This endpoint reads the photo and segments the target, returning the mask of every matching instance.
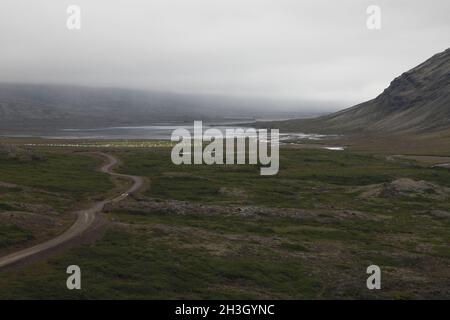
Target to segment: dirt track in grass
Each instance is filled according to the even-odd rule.
[[[52,239],[28,248],[0,257],[0,268],[10,267],[22,263],[29,263],[49,256],[74,245],[88,241],[102,230],[106,223],[105,219],[99,215],[105,205],[109,203],[115,203],[124,199],[131,193],[135,192],[141,188],[144,182],[143,178],[136,176],[115,173],[111,170],[119,161],[117,158],[109,154],[98,152],[94,153],[106,158],[108,162],[100,168],[101,172],[117,177],[131,180],[132,184],[125,192],[111,198],[93,203],[90,207],[79,211],[75,212],[77,218],[70,228],[63,233]]]

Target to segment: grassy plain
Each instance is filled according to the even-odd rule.
[[[122,160],[120,172],[148,177],[149,186],[144,192],[106,210],[112,224],[105,236],[94,244],[83,246],[24,269],[0,272],[0,298],[109,298],[141,299],[156,298],[273,298],[277,299],[376,298],[448,298],[450,294],[450,214],[450,170],[443,168],[430,168],[410,159],[392,159],[383,154],[356,153],[351,151],[335,151],[283,148],[281,152],[281,166],[279,174],[273,177],[261,177],[257,166],[175,166],[170,162],[170,148],[155,147],[146,149],[130,148],[108,149]],[[99,188],[109,188],[93,171],[95,165],[78,161],[91,161],[81,155],[72,165],[86,175],[84,182],[48,178],[50,191],[77,194],[78,185],[93,179]],[[71,263],[82,267],[83,290],[71,292],[65,288],[66,269]],[[382,291],[369,291],[366,287],[366,267],[373,263],[382,268]],[[40,186],[38,178],[23,178],[25,165],[21,174],[9,180]],[[18,239],[28,236],[6,228],[6,233],[19,233]],[[57,163],[59,156],[44,154]]]
[[[60,233],[72,223],[75,218],[69,213],[76,208],[86,203],[91,199],[100,196],[106,191],[112,188],[112,184],[108,177],[96,171],[102,160],[82,154],[78,154],[65,150],[33,150],[29,148],[8,146],[0,148],[0,253],[4,253],[20,247],[27,246]]]

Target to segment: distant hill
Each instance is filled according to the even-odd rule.
[[[437,54],[421,64],[398,77],[391,82],[390,86],[374,99],[335,113],[317,118],[293,120],[265,123],[259,123],[259,126],[278,128],[285,131],[293,130],[308,133],[376,133],[390,133],[403,134],[412,133],[416,134],[450,130],[450,48],[442,52]]]
[[[212,121],[246,121],[257,118],[276,119],[285,119],[304,116],[302,105],[296,102],[285,102],[215,96],[180,94],[163,92],[109,88],[98,88],[71,86],[24,84],[0,84],[0,134],[43,132],[66,128],[93,128],[113,126],[131,126],[146,125],[158,123],[191,123],[195,120]],[[311,104],[307,104],[313,111],[315,106]]]

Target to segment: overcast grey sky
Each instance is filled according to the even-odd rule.
[[[328,0],[73,0],[0,0],[0,81],[15,82],[43,82],[140,88],[180,92],[255,96],[262,97],[344,102],[349,104],[373,98],[385,88],[394,77],[450,46],[450,0]],[[366,26],[366,8],[372,4],[380,5],[382,12],[382,30],[368,30]],[[70,31],[66,28],[67,8],[71,3],[81,6],[81,31]]]

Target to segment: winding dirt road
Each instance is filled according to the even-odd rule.
[[[93,153],[107,158],[108,163],[101,167],[100,171],[109,175],[126,178],[131,180],[133,184],[127,191],[113,198],[94,203],[92,206],[84,210],[76,211],[77,219],[73,225],[70,228],[60,235],[43,243],[19,251],[0,258],[0,268],[6,267],[37,255],[51,250],[81,235],[93,226],[94,222],[97,218],[97,213],[101,212],[105,204],[113,202],[117,202],[127,197],[131,193],[135,192],[143,186],[144,181],[142,177],[115,173],[110,170],[118,163],[118,159],[109,154],[98,152]]]

